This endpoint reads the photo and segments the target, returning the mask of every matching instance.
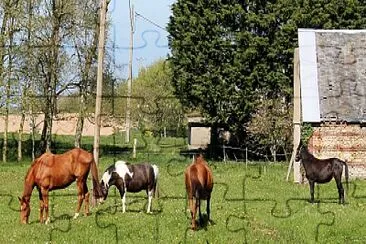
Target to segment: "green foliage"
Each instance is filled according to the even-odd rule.
[[[119,84],[118,80],[115,77],[113,73],[108,66],[103,73],[102,102],[103,114],[104,116],[109,115],[121,116],[126,111],[119,106],[119,100],[117,95],[115,91]],[[81,104],[79,91],[74,92],[70,95],[59,97],[57,105],[58,113],[79,113],[80,109],[80,106],[85,106],[86,110],[86,113],[95,113],[95,102],[96,82],[89,84],[87,94],[87,98],[84,102],[84,104]],[[92,74],[90,74],[92,80],[97,81],[96,70],[93,70]]]
[[[259,105],[252,119],[248,124],[247,129],[250,134],[254,137],[256,142],[258,142],[257,148],[261,146],[264,150],[269,147],[275,162],[276,160],[276,155],[279,150],[286,152],[291,150],[292,145],[291,141],[292,137],[292,113],[290,113],[292,104],[286,104],[283,100],[279,99],[269,99],[267,100],[263,100]]]
[[[137,78],[133,80],[132,84],[131,115],[133,121],[137,124],[137,128],[142,131],[151,131],[155,135],[163,133],[164,128],[174,135],[183,135],[186,124],[182,107],[178,99],[174,96],[172,86],[170,82],[172,74],[169,64],[166,60],[158,60],[150,66],[146,68],[142,68],[139,72]],[[127,84],[125,83],[119,88],[119,94],[127,95]]]
[[[319,0],[313,1],[305,0],[293,1],[287,0],[255,1],[221,0],[208,1],[202,0],[179,0],[172,5],[173,14],[168,25],[169,37],[169,45],[171,49],[170,59],[172,66],[173,77],[172,82],[175,92],[185,107],[201,110],[211,121],[225,126],[236,132],[245,131],[244,126],[251,118],[262,99],[283,98],[287,101],[291,101],[292,97],[293,63],[293,49],[298,46],[297,39],[297,28],[366,28],[366,6],[363,1],[351,0],[346,1],[332,0]]]
[[[303,123],[301,129],[301,134],[300,138],[301,142],[305,144],[306,145],[307,145],[309,140],[313,133],[313,128],[311,124],[309,123]]]

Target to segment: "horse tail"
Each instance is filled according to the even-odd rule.
[[[203,186],[198,177],[197,172],[198,174],[197,169],[194,169],[193,173],[191,170],[191,180],[190,178],[191,184],[191,192],[194,197],[198,200],[202,199],[201,198],[201,194],[203,190]]]
[[[98,169],[95,161],[93,158],[91,165],[92,180],[93,188],[93,195],[95,200],[100,198],[102,197],[102,193],[100,185],[98,179],[99,181],[98,173]]]
[[[348,193],[349,187],[349,172],[348,168],[347,161],[342,161],[342,162],[345,167],[345,171],[346,187]]]
[[[152,166],[154,173],[154,190],[153,194],[155,198],[156,194],[157,194],[158,199],[160,196],[160,194],[158,186],[158,182],[159,172],[158,166],[154,164],[153,166],[152,164]]]
[[[193,192],[196,199],[199,200],[202,198],[202,195],[204,188],[199,180],[197,179],[198,180],[193,183]]]

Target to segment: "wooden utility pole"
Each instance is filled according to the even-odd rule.
[[[300,80],[300,73],[299,54],[299,50],[297,47],[294,52],[294,102],[293,123],[294,127],[293,136],[293,149],[289,165],[287,174],[286,181],[288,181],[291,170],[295,160],[296,151],[300,141],[301,132],[300,128],[301,122],[301,107]],[[294,180],[295,182],[299,182],[299,178],[300,172],[299,167],[294,167]]]
[[[106,14],[107,4],[107,0],[101,0],[100,19],[99,41],[98,44],[98,57],[97,80],[96,102],[95,111],[95,117],[94,136],[94,140],[93,151],[94,159],[97,165],[99,162],[99,152],[100,138],[101,116],[102,91],[103,75],[103,63],[104,59],[105,31]]]
[[[126,135],[125,142],[128,143],[130,142],[130,133],[131,121],[130,114],[131,100],[132,80],[132,71],[133,51],[133,44],[134,24],[134,8],[133,4],[131,7],[131,1],[129,1],[130,27],[130,37],[129,56],[128,77],[128,87],[127,94],[126,115],[125,123],[126,131]]]

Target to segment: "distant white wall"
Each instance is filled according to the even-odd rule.
[[[315,31],[307,29],[299,29],[298,32],[299,52],[300,68],[301,94],[302,116],[302,122],[320,122],[320,110],[319,101],[318,80],[317,65],[316,50],[316,46]]]

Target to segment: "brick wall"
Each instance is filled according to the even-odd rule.
[[[351,178],[362,178],[366,179],[366,127],[362,127],[358,124],[346,125],[348,124],[324,124],[318,127],[313,127],[314,129],[312,136],[309,141],[309,151],[319,158],[323,158],[336,157],[348,162],[350,175]]]

